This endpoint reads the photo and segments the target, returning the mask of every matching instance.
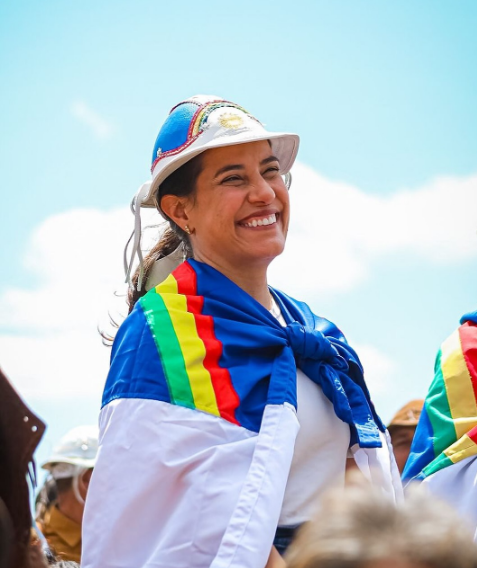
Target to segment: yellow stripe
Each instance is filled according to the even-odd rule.
[[[441,366],[445,384],[451,415],[454,421],[457,439],[459,439],[467,432],[476,425],[477,407],[474,392],[470,375],[464,359],[458,329],[442,344],[442,351]]]
[[[192,136],[193,136],[197,135],[199,129],[200,123],[204,114],[206,109],[203,109],[199,114],[197,117],[193,127]]]
[[[203,364],[206,353],[204,344],[197,332],[194,315],[187,311],[186,297],[178,293],[177,282],[171,274],[165,281],[156,287],[156,293],[160,294],[169,313],[181,350],[189,380],[194,402],[196,408],[214,415],[220,416],[210,374]]]
[[[477,455],[477,445],[465,434],[464,436],[444,451],[444,453],[454,464],[468,457],[472,456]]]

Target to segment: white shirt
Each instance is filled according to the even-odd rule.
[[[350,441],[350,426],[336,416],[333,405],[324,394],[320,386],[315,383],[299,369],[297,369],[297,415],[300,427],[296,440],[293,457],[279,520],[279,526],[295,525],[311,519],[316,508],[320,495],[332,486],[344,485],[346,460]],[[272,313],[282,325],[287,325],[277,305],[273,301]]]

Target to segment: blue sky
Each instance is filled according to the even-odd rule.
[[[409,397],[423,396],[432,377],[433,359],[441,341],[453,330],[463,312],[476,308],[477,258],[477,36],[477,4],[472,1],[273,1],[210,2],[98,1],[71,2],[7,0],[0,4],[0,102],[2,110],[0,157],[3,202],[0,229],[3,275],[0,287],[0,305],[5,316],[0,324],[0,362],[16,387],[50,426],[39,454],[46,454],[55,438],[75,425],[96,420],[108,351],[99,345],[96,327],[121,276],[121,246],[132,224],[125,209],[137,187],[148,177],[152,147],[160,124],[173,104],[195,93],[214,93],[241,104],[272,129],[297,132],[302,139],[292,196],[296,213],[287,254],[274,266],[271,282],[309,302],[317,312],[337,322],[367,360],[376,403],[386,421]]]

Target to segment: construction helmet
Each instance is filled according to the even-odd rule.
[[[41,467],[51,472],[55,478],[66,477],[70,477],[68,472],[72,469],[65,466],[63,475],[61,474],[62,468],[57,466],[61,464],[67,464],[85,469],[93,468],[95,464],[98,447],[98,427],[86,425],[74,428],[62,437],[58,444],[54,448],[52,453],[48,459],[43,463]],[[58,471],[56,476],[53,470]]]

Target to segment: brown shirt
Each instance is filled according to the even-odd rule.
[[[81,553],[81,525],[65,516],[56,506],[51,506],[45,514],[43,522],[39,523],[39,527],[53,551],[56,554],[63,560],[68,560],[80,563]]]

